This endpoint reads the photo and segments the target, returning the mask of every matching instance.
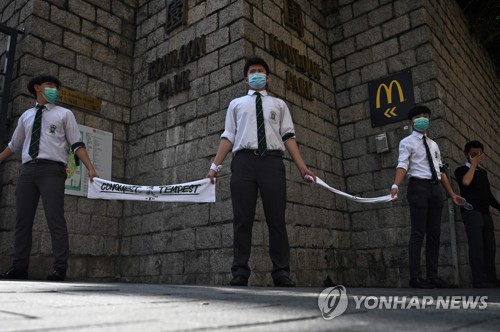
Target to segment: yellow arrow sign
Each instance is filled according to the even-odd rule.
[[[395,113],[396,107],[391,107],[393,108],[388,108],[384,113],[384,115],[388,118],[394,117],[398,115]]]

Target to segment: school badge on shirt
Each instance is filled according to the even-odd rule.
[[[276,112],[272,111],[270,114],[269,120],[270,119],[272,121],[276,121],[276,116],[277,116]]]

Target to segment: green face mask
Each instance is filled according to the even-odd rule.
[[[418,118],[413,121],[413,126],[415,129],[416,130],[420,132],[426,132],[429,127],[429,119],[421,117],[422,118]]]
[[[58,89],[54,88],[45,88],[43,95],[46,100],[50,103],[55,103],[59,98],[59,93]]]

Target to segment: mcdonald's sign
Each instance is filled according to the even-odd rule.
[[[369,97],[370,111],[372,123],[372,127],[376,127],[407,120],[407,115],[410,109],[415,106],[411,73],[408,69],[391,76],[369,82],[368,86],[369,92]]]

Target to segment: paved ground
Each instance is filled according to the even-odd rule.
[[[318,304],[318,296],[323,288],[303,288],[287,289],[252,287],[244,288],[225,287],[111,283],[82,283],[78,282],[56,283],[37,281],[0,281],[0,331],[175,331],[333,331],[500,331],[500,289],[477,290],[473,289],[424,290],[368,288],[347,288],[348,306],[344,314],[329,320],[323,319]],[[444,301],[452,296],[464,296],[478,299],[482,296],[489,296],[478,303],[476,309],[463,309],[463,305],[454,304],[462,309],[436,309],[438,296],[443,296]],[[400,301],[396,309],[370,309],[382,296],[396,298]],[[360,309],[356,309],[356,301],[360,301],[361,296],[370,296],[367,302],[361,302]],[[340,302],[329,301],[329,305],[333,308]],[[417,309],[426,301],[426,310]],[[413,309],[400,309],[409,305]]]

